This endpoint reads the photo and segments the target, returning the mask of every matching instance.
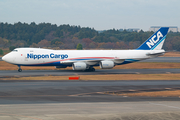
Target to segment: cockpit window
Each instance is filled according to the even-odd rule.
[[[13,52],[18,52],[18,50],[13,50]]]

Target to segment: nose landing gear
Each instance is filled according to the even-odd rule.
[[[21,66],[17,66],[19,67],[18,72],[22,72]]]

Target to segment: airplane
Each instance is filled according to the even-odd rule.
[[[169,27],[162,27],[157,31],[150,37],[141,45],[136,49],[130,50],[53,50],[49,49],[33,48],[17,48],[2,57],[2,60],[7,62],[18,66],[19,67],[18,71],[20,72],[22,71],[21,66],[54,66],[57,68],[65,68],[71,66],[73,70],[91,71],[95,71],[94,65],[95,66],[100,66],[101,69],[110,69],[117,65],[119,65],[131,63],[151,58],[157,57],[164,54],[166,52],[162,48],[164,42],[169,29]]]

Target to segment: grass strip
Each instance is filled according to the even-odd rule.
[[[131,97],[135,96],[139,96],[150,97],[180,97],[180,90],[176,90],[174,91],[161,91],[151,92],[147,92],[133,93],[117,94],[115,95],[126,96],[133,96]]]

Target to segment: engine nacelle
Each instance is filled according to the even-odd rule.
[[[100,68],[103,69],[110,69],[114,67],[114,62],[112,61],[101,61],[100,64]]]
[[[86,70],[87,68],[87,64],[83,62],[75,62],[77,63],[73,63],[72,66],[73,70]]]

